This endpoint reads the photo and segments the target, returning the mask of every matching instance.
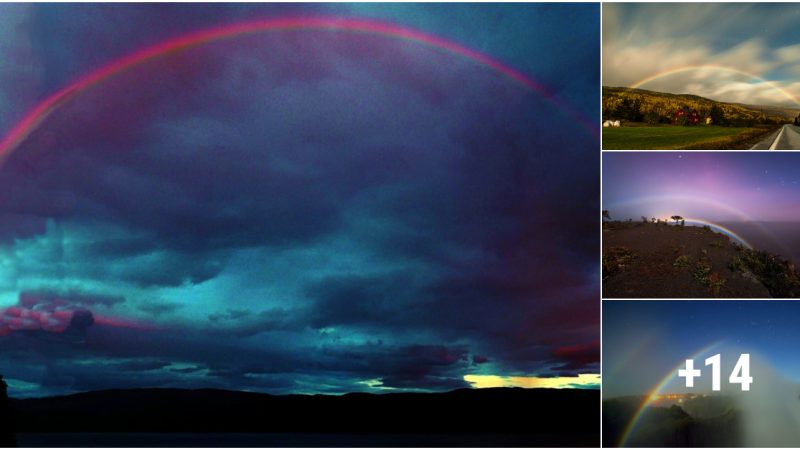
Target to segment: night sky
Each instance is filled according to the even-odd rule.
[[[797,57],[800,52],[800,5],[793,3],[608,3],[603,5],[603,85],[633,87],[679,94],[693,94],[716,100],[761,105],[800,107],[800,64]]]
[[[612,218],[638,220],[640,216],[667,218],[675,214],[712,222],[765,221],[797,222],[800,217],[800,158],[797,154],[700,152],[694,153],[660,152],[656,153],[604,153],[603,158],[603,208],[609,210]]]
[[[795,391],[800,380],[800,356],[797,351],[800,341],[800,303],[791,301],[605,301],[603,307],[603,397],[645,394],[665,379],[660,393],[685,392],[710,393],[710,375],[695,381],[695,389],[686,388],[684,380],[675,376],[678,367],[683,368],[686,359],[694,359],[696,368],[704,369],[705,358],[720,353],[722,362],[722,392],[741,392],[739,386],[728,384],[728,376],[741,353],[749,352],[751,356],[751,374],[754,378],[753,395],[770,388],[764,384],[783,381]],[[784,396],[793,394],[784,390]]]
[[[597,131],[582,124],[599,122],[599,5],[204,4],[200,5],[2,4],[0,8],[0,136],[8,133],[47,96],[130,53],[195,31],[258,19],[323,16],[375,19],[418,30],[493,57],[544,86],[537,92],[489,65],[441,48],[372,33],[312,30],[255,33],[219,40],[145,61],[64,99],[7,156],[0,169],[0,306],[41,312],[90,310],[96,319],[82,340],[58,331],[59,324],[0,332],[0,367],[14,396],[39,396],[108,388],[149,387],[211,387],[281,393],[383,392],[389,390],[437,391],[463,387],[508,386],[597,387],[599,367],[597,196],[599,153]]]

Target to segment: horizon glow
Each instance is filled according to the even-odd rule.
[[[603,208],[609,210],[612,218],[637,220],[641,216],[656,217],[675,214],[715,223],[736,222],[800,222],[800,159],[793,154],[691,152],[650,152],[646,153],[604,153],[603,158]]]

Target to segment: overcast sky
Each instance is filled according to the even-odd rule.
[[[21,294],[45,304],[58,297],[108,320],[89,329],[85,345],[48,333],[12,333],[0,338],[0,368],[15,395],[45,395],[103,388],[158,386],[246,389],[278,393],[449,389],[470,386],[464,376],[484,375],[494,382],[535,385],[541,378],[599,373],[597,234],[598,138],[578,125],[574,115],[497,71],[468,58],[417,43],[371,34],[323,31],[259,33],[219,41],[151,61],[117,75],[58,106],[0,168],[0,308],[16,305]],[[132,51],[190,31],[249,19],[319,14],[376,18],[430,33],[491,55],[541,83],[594,122],[597,118],[599,36],[598,5],[315,5],[1,4],[0,17],[0,131],[7,132],[39,100],[81,76]]]
[[[647,3],[608,3],[603,5],[603,85],[608,86],[637,86],[644,89],[681,94],[687,93],[722,101],[770,105],[800,107],[800,33],[800,5],[792,3],[775,4],[753,3],[681,3],[675,4]],[[666,76],[659,77],[638,86],[638,82],[670,72]],[[692,70],[672,71],[693,66]]]

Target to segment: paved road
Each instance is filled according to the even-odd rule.
[[[778,135],[782,130],[782,128],[779,128],[760,141],[752,147],[751,146],[750,150],[769,150],[773,142],[774,142]]]
[[[782,129],[777,134],[773,134],[763,141],[757,144],[752,149],[786,150],[800,150],[800,127],[792,125],[784,125]]]

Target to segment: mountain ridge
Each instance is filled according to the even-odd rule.
[[[282,395],[213,389],[185,389],[155,388],[151,389],[114,389],[40,398],[12,399],[11,408],[18,433],[162,433],[166,435],[178,433],[251,433],[304,435],[419,435],[419,445],[431,444],[433,437],[447,436],[448,444],[469,446],[474,436],[483,436],[481,442],[515,446],[529,446],[545,444],[552,446],[599,446],[599,389],[527,389],[517,388],[463,389],[439,393],[355,393],[340,395]]]

